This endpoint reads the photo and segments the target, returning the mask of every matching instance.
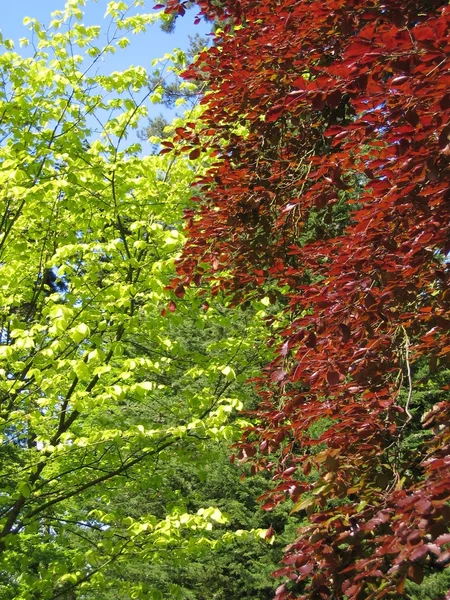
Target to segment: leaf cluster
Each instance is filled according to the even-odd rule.
[[[217,160],[197,180],[197,207],[187,213],[188,238],[173,286],[184,286],[202,276],[240,305],[262,292],[290,309],[277,354],[258,379],[261,403],[243,437],[239,457],[272,472],[277,485],[267,493],[274,507],[288,498],[308,515],[308,523],[288,550],[279,574],[287,579],[278,589],[275,598],[385,598],[402,596],[407,579],[418,582],[426,571],[447,566],[449,479],[448,385],[437,374],[447,374],[449,353],[448,289],[449,155],[449,7],[443,2],[346,3],[250,0],[224,3],[220,10],[207,0],[197,1],[203,14],[227,15],[235,29],[217,32],[214,46],[200,56],[184,75],[194,79],[200,67],[211,91],[203,100],[204,110],[196,128],[177,131],[175,138],[193,156],[211,150]],[[311,435],[312,427],[327,424],[318,437]],[[174,11],[183,3],[171,2]]]

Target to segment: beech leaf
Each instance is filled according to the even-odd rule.
[[[189,159],[192,160],[198,159],[201,153],[201,152],[200,148],[194,148],[189,154]]]
[[[327,372],[327,380],[329,384],[333,386],[338,384],[340,379],[339,372],[331,370]]]

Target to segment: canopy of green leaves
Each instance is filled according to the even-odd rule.
[[[172,155],[143,157],[140,145],[131,140],[150,101],[158,102],[160,91],[149,86],[149,74],[141,67],[132,66],[123,72],[104,72],[103,59],[129,43],[127,35],[140,32],[160,17],[157,13],[134,15],[123,2],[108,3],[108,27],[83,26],[82,1],[68,0],[65,11],[56,11],[48,29],[28,18],[35,54],[26,58],[15,52],[11,41],[2,39],[0,62],[0,358],[0,598],[20,600],[56,598],[89,597],[101,598],[111,586],[120,597],[159,598],[160,590],[148,582],[126,580],[126,593],[111,577],[111,565],[123,565],[128,557],[151,565],[180,565],[220,543],[220,536],[211,534],[212,524],[227,522],[219,508],[185,501],[182,491],[171,489],[175,464],[189,463],[194,480],[204,474],[214,443],[234,440],[240,423],[230,416],[243,405],[243,382],[261,365],[264,306],[233,322],[218,299],[201,299],[191,291],[179,300],[167,289],[183,239],[180,223],[191,196],[190,184],[209,161],[206,155],[196,160],[178,160]],[[137,507],[135,499],[145,495],[147,504]],[[188,116],[195,119],[195,107]]]

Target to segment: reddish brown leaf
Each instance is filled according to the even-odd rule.
[[[340,379],[339,372],[331,370],[327,372],[327,380],[329,384],[329,385],[334,386],[338,384]]]
[[[439,105],[442,110],[446,110],[450,109],[450,93],[446,93],[441,99],[439,103]]]
[[[340,330],[341,328],[343,342],[345,343],[349,341],[351,332],[349,326],[345,324],[341,323],[340,326]]]
[[[410,555],[410,559],[411,561],[422,560],[428,553],[428,549],[426,545],[422,544],[414,550],[412,552]]]
[[[438,558],[436,559],[436,563],[440,565],[448,565],[450,562],[450,550],[448,550],[443,552],[442,552]]]
[[[305,340],[305,345],[311,348],[315,347],[317,342],[317,340],[316,336],[314,332],[310,332],[308,336],[306,342]]]
[[[442,545],[450,543],[450,533],[446,533],[439,536],[435,539],[436,544]]]
[[[279,105],[275,105],[268,110],[266,114],[266,122],[271,122],[276,121],[283,112],[284,108],[284,104],[277,104]]]
[[[297,467],[290,467],[283,471],[282,476],[284,478],[290,478],[293,473],[295,472],[296,468]]]
[[[286,378],[287,374],[284,370],[280,369],[273,371],[270,376],[270,379],[274,382],[280,382],[284,380]]]
[[[201,152],[200,148],[194,148],[189,154],[189,158],[190,160],[194,160],[198,158],[200,156]]]
[[[419,116],[418,114],[415,110],[411,109],[405,113],[405,117],[408,122],[409,123],[414,127],[418,126],[419,120]]]
[[[182,298],[184,296],[185,292],[185,291],[184,287],[180,285],[175,288],[174,293],[178,298]]]
[[[424,498],[418,501],[415,506],[416,506],[416,510],[421,514],[428,514],[432,509],[433,508],[431,503],[428,499]]]
[[[418,564],[415,564],[411,565],[408,571],[408,576],[414,583],[418,584],[422,583],[423,579],[424,579],[424,575],[422,566]]]

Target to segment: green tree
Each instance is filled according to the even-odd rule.
[[[196,600],[210,600],[213,589],[215,599],[268,600],[272,597],[274,584],[271,574],[276,568],[287,538],[284,531],[298,528],[298,520],[289,517],[289,509],[284,507],[274,513],[268,514],[261,510],[257,499],[267,487],[267,476],[261,475],[241,481],[242,470],[229,461],[230,445],[238,432],[229,425],[225,433],[226,440],[204,440],[204,450],[197,444],[168,456],[158,465],[157,484],[150,490],[144,482],[143,487],[123,484],[110,501],[110,513],[125,511],[136,520],[149,513],[160,517],[171,512],[196,513],[204,506],[214,506],[227,516],[227,522],[219,524],[211,531],[209,540],[198,541],[186,560],[149,560],[141,553],[129,554],[120,564],[114,563],[104,576],[109,585],[102,592],[101,598],[128,600],[131,591],[138,587],[144,595],[152,588],[159,590],[164,598],[178,598]],[[173,368],[164,372],[169,382],[161,399],[164,403],[164,414],[169,415],[178,403],[186,404],[208,396],[208,388],[214,384],[214,396],[218,397],[225,389],[228,396],[239,398],[247,408],[255,407],[256,397],[251,388],[243,385],[243,377],[257,372],[269,355],[263,345],[264,340],[256,336],[254,320],[264,315],[262,303],[255,315],[254,308],[244,312],[222,308],[220,303],[212,301],[209,311],[217,311],[217,316],[204,321],[203,328],[189,315],[171,331],[170,338],[173,342]],[[154,419],[153,411],[161,408],[157,403],[135,403],[124,410],[141,415],[141,420]],[[223,360],[224,352],[233,354],[232,372],[224,367],[220,378],[210,378],[211,365]],[[271,525],[276,535],[268,547],[263,539],[247,533],[252,530],[267,530]],[[199,375],[195,381],[185,373],[194,367]],[[96,591],[85,597],[91,599],[100,597]],[[190,362],[195,352],[195,366]],[[134,342],[140,347],[144,340]]]
[[[236,381],[242,386],[259,357],[261,323],[265,315],[263,304],[254,319],[224,334],[215,352],[197,351],[193,339],[188,345],[180,333],[188,320],[200,331],[223,327],[224,312],[218,300],[200,299],[167,289],[183,239],[180,229],[182,213],[190,198],[190,182],[203,171],[208,158],[179,161],[170,156],[142,156],[140,145],[126,139],[147,113],[147,103],[160,101],[160,89],[148,89],[148,72],[137,66],[119,73],[96,70],[104,58],[130,43],[126,35],[140,32],[159,18],[157,13],[136,15],[122,1],[108,4],[109,25],[105,44],[101,28],[83,25],[82,0],[69,0],[64,11],[56,11],[48,29],[33,19],[27,20],[33,33],[34,55],[26,59],[16,52],[11,41],[2,39],[0,98],[0,174],[1,182],[0,247],[0,460],[2,491],[0,498],[0,596],[6,599],[101,597],[112,585],[104,575],[113,563],[119,565],[131,557],[155,564],[181,564],[221,541],[209,532],[213,523],[226,521],[219,508],[173,500],[163,478],[176,458],[182,462],[196,457],[199,470],[207,462],[210,441],[233,440],[239,423],[229,417],[243,402],[228,389]],[[144,493],[160,500],[146,510],[134,511],[114,501],[125,490],[128,498]],[[131,597],[160,598],[159,587],[138,582],[126,588]],[[119,579],[112,586],[120,592]]]

